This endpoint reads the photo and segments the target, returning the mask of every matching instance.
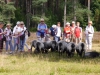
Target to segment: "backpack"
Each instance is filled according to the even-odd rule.
[[[29,38],[31,34],[29,30],[27,30],[28,32],[28,36]]]

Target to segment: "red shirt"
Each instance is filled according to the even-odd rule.
[[[75,29],[75,33],[74,31],[76,37],[79,38],[81,33],[81,31],[80,27],[76,27]]]

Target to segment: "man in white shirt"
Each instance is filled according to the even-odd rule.
[[[91,50],[92,48],[92,40],[94,32],[94,29],[92,25],[92,21],[90,21],[88,22],[88,26],[86,26],[85,32],[86,39],[85,42],[86,40],[87,50]]]

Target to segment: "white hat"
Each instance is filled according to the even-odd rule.
[[[15,24],[19,25],[20,23],[20,21],[16,21],[18,22]]]
[[[40,21],[44,21],[43,17],[42,19],[41,17]]]
[[[75,24],[75,21],[73,21],[71,22]]]
[[[55,26],[57,25],[52,25],[53,28],[57,27]]]
[[[69,21],[68,23],[67,21],[66,25],[70,25]]]

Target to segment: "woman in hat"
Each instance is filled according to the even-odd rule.
[[[85,38],[87,49],[87,50],[91,50],[92,48],[92,40],[94,32],[94,29],[92,25],[92,21],[89,21],[88,23],[88,27],[87,25],[85,31],[86,40]]]
[[[12,37],[11,24],[7,24],[5,30],[4,28],[4,32],[6,32],[6,34],[4,35],[6,38],[6,53],[8,53],[8,46],[10,46],[11,53],[10,51],[11,54],[13,51],[12,38]]]

